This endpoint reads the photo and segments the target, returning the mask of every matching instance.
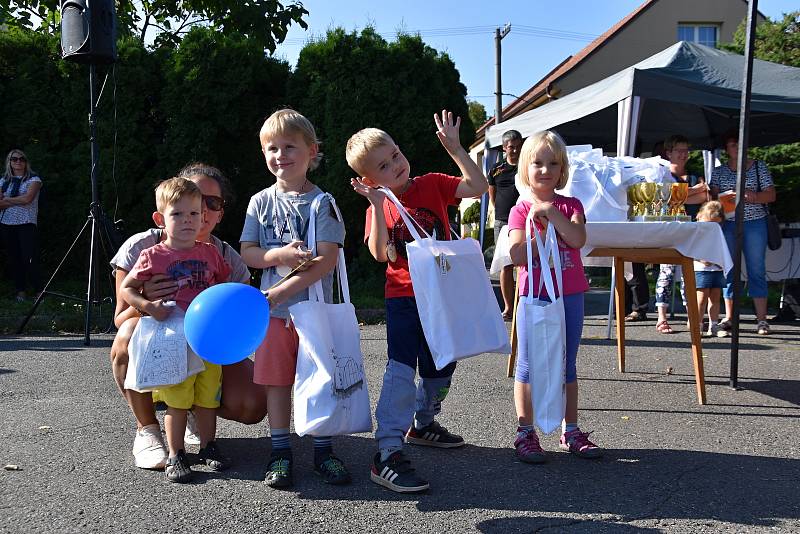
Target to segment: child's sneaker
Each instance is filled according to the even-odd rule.
[[[231,466],[231,460],[223,455],[220,450],[215,441],[211,441],[203,448],[201,448],[197,456],[198,459],[198,463],[204,464],[214,471],[222,471]]]
[[[402,451],[396,451],[389,456],[386,461],[380,462],[380,452],[377,453],[373,459],[371,467],[370,477],[372,481],[393,491],[400,493],[413,493],[422,492],[429,489],[429,483],[416,475],[410,461],[405,456]]]
[[[435,447],[440,448],[454,448],[464,446],[465,443],[462,437],[451,433],[437,422],[435,420],[422,429],[416,429],[413,425],[408,431],[406,435],[406,442],[411,444]]]
[[[178,451],[177,455],[168,459],[165,468],[165,475],[167,480],[171,482],[184,483],[191,481],[193,477],[193,473],[190,468],[189,462],[183,449]]]
[[[201,441],[197,428],[196,418],[193,412],[190,409],[187,413],[187,420],[185,433],[184,438],[184,444],[189,445],[199,445]]]
[[[336,485],[344,485],[351,482],[351,476],[344,464],[339,458],[332,454],[329,454],[318,462],[315,460],[314,472],[321,476],[325,483]]]
[[[601,457],[603,453],[602,449],[588,439],[591,432],[585,433],[580,431],[580,429],[576,429],[569,432],[563,433],[560,439],[560,448],[578,456],[578,457],[592,459]]]
[[[163,469],[167,461],[168,453],[164,445],[159,425],[155,424],[148,425],[137,431],[134,441],[132,451],[134,458],[134,465],[139,468],[146,469]]]
[[[272,488],[287,488],[293,486],[292,465],[292,455],[291,451],[284,451],[282,452],[273,452],[270,458],[265,479],[265,483]]]
[[[757,326],[757,334],[760,335],[769,335],[770,333],[770,327],[767,321],[763,320],[762,321],[758,321]]]
[[[515,452],[518,459],[523,462],[527,463],[536,464],[545,462],[547,459],[543,450],[540,445],[538,437],[534,429],[527,429],[517,428],[517,436],[514,442]]]

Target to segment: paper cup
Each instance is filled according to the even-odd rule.
[[[724,210],[725,214],[727,218],[733,217],[735,214],[736,200],[736,195],[735,191],[727,191],[719,194],[718,198]]]

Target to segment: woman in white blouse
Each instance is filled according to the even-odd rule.
[[[34,290],[39,290],[38,248],[37,225],[39,192],[42,186],[42,181],[31,168],[27,157],[22,150],[14,149],[7,154],[5,165],[5,172],[0,181],[0,227],[5,247],[9,272],[14,281],[17,301],[21,302],[25,300],[28,283]]]

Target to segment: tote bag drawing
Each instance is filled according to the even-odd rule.
[[[309,435],[329,436],[368,432],[372,430],[371,412],[360,344],[360,333],[354,307],[351,303],[343,250],[340,248],[337,268],[341,303],[329,304],[325,302],[321,280],[309,287],[309,300],[294,304],[289,309],[299,340],[299,344],[294,391],[294,422],[297,435]],[[308,234],[308,245],[316,256],[315,214],[318,210],[322,199],[327,195],[340,221],[341,215],[331,195],[323,194],[316,197],[312,203]]]

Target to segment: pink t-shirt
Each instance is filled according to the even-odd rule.
[[[585,292],[590,288],[585,276],[579,249],[567,247],[558,235],[559,250],[562,267],[563,286],[563,294],[568,295]],[[527,201],[521,201],[511,209],[508,222],[509,230],[525,230],[525,223],[531,208],[531,203]],[[578,198],[556,195],[551,203],[569,219],[575,214],[585,214],[582,204]],[[527,265],[519,267],[520,295],[524,296],[528,294],[528,280]],[[539,286],[540,268],[538,255],[532,259],[533,273],[533,281],[536,290]],[[542,290],[542,296],[547,295],[547,289],[543,285]],[[561,294],[562,290],[557,288],[557,294]],[[542,227],[537,223],[537,228],[541,231]],[[553,278],[555,282],[555,272]]]
[[[137,261],[130,273],[136,280],[148,280],[156,274],[166,274],[179,283],[179,287],[175,296],[176,304],[185,311],[193,299],[205,289],[213,285],[227,281],[231,271],[216,247],[208,243],[196,242],[194,248],[183,250],[172,249],[162,242],[141,252]]]

